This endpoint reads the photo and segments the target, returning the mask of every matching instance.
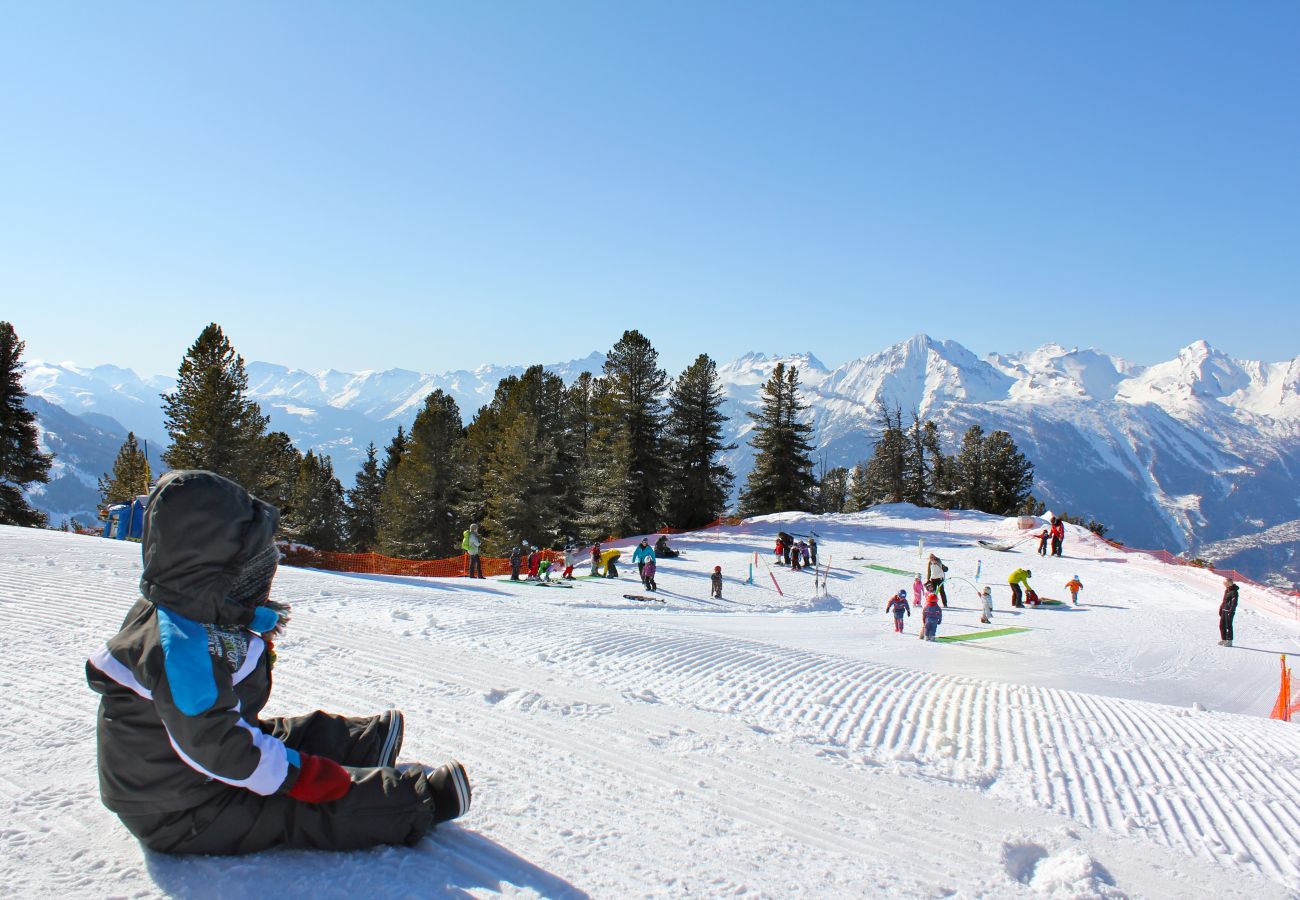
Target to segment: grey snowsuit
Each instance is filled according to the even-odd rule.
[[[120,631],[89,659],[85,669],[90,687],[102,696],[96,725],[101,799],[146,846],[161,852],[221,854],[254,852],[277,846],[349,850],[387,843],[415,843],[434,826],[434,797],[422,766],[403,771],[392,767],[400,750],[403,720],[398,711],[358,719],[317,712],[294,718],[260,718],[271,691],[272,648],[263,637],[279,620],[275,609],[233,603],[228,593],[243,564],[270,545],[279,512],[228,480],[207,472],[173,472],[163,477],[150,499],[144,522],[142,596],[127,614]],[[311,804],[290,797],[304,765],[301,754],[321,755],[352,769],[349,792],[334,802]]]

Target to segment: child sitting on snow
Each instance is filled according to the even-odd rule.
[[[162,477],[148,499],[142,542],[141,596],[128,612],[120,631],[89,659],[85,670],[90,687],[101,695],[97,729],[101,800],[145,846],[156,851],[180,854],[244,854],[276,847],[352,850],[385,844],[414,845],[438,823],[459,817],[469,809],[471,793],[464,767],[454,761],[435,770],[418,764],[395,765],[402,744],[404,717],[397,709],[370,717],[349,717],[318,711],[295,717],[261,717],[272,688],[271,638],[287,623],[288,607],[268,599],[279,556],[273,540],[280,513],[228,479],[206,471],[172,471]]]
[[[922,613],[923,627],[922,637],[928,641],[935,641],[937,626],[942,622],[942,612],[937,595],[932,593],[927,596],[926,605]]]
[[[1040,605],[1041,601],[1036,592],[1031,588],[1026,587],[1024,602],[1028,606],[1038,607]]]
[[[1076,575],[1065,585],[1066,589],[1070,591],[1073,605],[1078,605],[1078,593],[1083,589],[1083,585]]]
[[[886,606],[886,612],[893,614],[896,633],[903,633],[903,619],[905,614],[910,618],[910,611],[906,589],[900,589],[897,594],[891,597]]]
[[[718,599],[722,599],[722,574],[720,564],[714,570],[710,577],[711,585],[711,598]]]
[[[549,559],[543,558],[538,562],[538,580],[549,583],[551,581],[550,572],[552,564]]]

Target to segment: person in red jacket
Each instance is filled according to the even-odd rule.
[[[1051,536],[1051,555],[1057,557],[1062,557],[1063,540],[1065,535],[1064,522],[1058,518],[1052,519]]]

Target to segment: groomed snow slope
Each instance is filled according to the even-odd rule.
[[[136,592],[138,545],[0,527],[0,602],[9,637],[0,665],[0,874],[13,896],[419,896],[1300,896],[1300,778],[1294,773],[1300,729],[1264,718],[1276,688],[1277,652],[1300,649],[1300,629],[1262,594],[1244,591],[1236,649],[1216,647],[1217,578],[1121,554],[1072,528],[1063,560],[980,550],[972,539],[1014,534],[1000,518],[895,507],[848,517],[781,516],[673,540],[685,556],[659,565],[662,607],[621,599],[638,586],[625,566],[621,584],[584,580],[571,590],[482,581],[366,577],[282,569],[275,594],[295,604],[295,618],[279,650],[271,715],[321,707],[359,715],[399,705],[409,717],[403,758],[437,762],[453,754],[467,764],[476,789],[473,811],[418,846],[347,854],[275,852],[248,858],[173,859],[145,853],[98,801],[94,765],[94,695],[84,686],[83,659],[113,632]],[[882,602],[911,579],[865,568],[867,563],[914,570],[919,538],[950,565],[950,605],[940,634],[978,630],[973,590],[958,578],[1003,584],[1010,567],[1028,564],[1043,595],[1060,598],[1070,574],[1082,577],[1084,607],[1012,611],[997,587],[995,627],[1028,626],[1024,634],[955,644],[927,644],[893,632]],[[761,562],[752,586],[741,584],[755,549],[768,553],[777,528],[818,531],[833,566],[829,599],[814,600],[811,575],[773,569],[787,596],[778,596]],[[707,574],[718,564],[728,577],[723,601],[708,601]]]

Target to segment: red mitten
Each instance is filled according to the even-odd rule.
[[[299,777],[295,785],[289,792],[289,796],[300,801],[315,804],[329,802],[340,799],[347,794],[352,785],[349,773],[341,765],[328,758],[301,753],[300,757],[301,767]]]

